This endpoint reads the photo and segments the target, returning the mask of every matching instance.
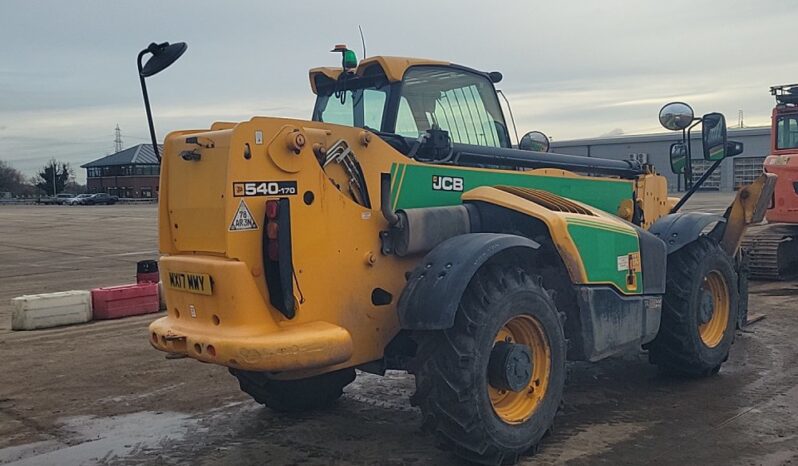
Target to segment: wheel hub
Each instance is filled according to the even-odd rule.
[[[494,344],[489,361],[488,370],[489,384],[496,389],[517,392],[526,389],[529,383],[533,372],[532,355],[530,348],[525,345],[499,341]]]
[[[702,325],[710,321],[712,318],[714,311],[714,301],[713,296],[711,291],[705,288],[702,290],[699,310],[698,311],[698,316],[699,324]]]

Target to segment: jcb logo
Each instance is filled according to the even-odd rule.
[[[464,189],[464,182],[463,178],[459,177],[433,175],[432,180],[432,189],[438,191],[451,191],[462,192]]]

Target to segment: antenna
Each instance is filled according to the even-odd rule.
[[[358,25],[359,30],[360,34],[363,52],[363,58],[365,59],[367,55],[366,54],[366,46],[363,31],[360,25]]]
[[[117,124],[115,128],[115,137],[114,142],[115,152],[121,152],[123,147],[123,144],[121,136],[121,130],[118,124]]]

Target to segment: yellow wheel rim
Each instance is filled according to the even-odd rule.
[[[711,297],[711,316],[703,323],[699,320],[699,332],[701,340],[707,347],[714,348],[719,344],[723,338],[729,322],[730,310],[730,302],[729,298],[728,287],[722,275],[716,271],[712,271],[706,276],[702,285],[702,292]],[[701,302],[700,307],[708,304]]]
[[[534,413],[546,394],[551,370],[551,352],[549,344],[542,326],[534,317],[527,315],[515,316],[504,324],[495,337],[496,342],[504,341],[510,343],[526,345],[531,351],[533,365],[530,380],[526,388],[517,392],[498,389],[488,384],[488,390],[491,403],[496,414],[506,423],[515,424],[521,423],[529,419]]]

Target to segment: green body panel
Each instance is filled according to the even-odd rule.
[[[392,194],[391,198],[394,209],[405,209],[460,204],[461,193],[480,186],[492,186],[503,185],[535,188],[551,192],[567,198],[582,202],[612,214],[616,215],[622,202],[633,198],[633,182],[626,180],[599,178],[572,178],[540,175],[519,171],[505,171],[432,165],[393,164],[391,172],[392,176]],[[461,178],[463,183],[459,190],[446,191],[433,189],[433,179],[436,176]]]
[[[393,210],[461,204],[462,193],[481,186],[495,186],[500,185],[519,186],[544,190],[578,201],[615,215],[623,201],[633,199],[633,181],[602,178],[574,178],[538,175],[526,172],[504,171],[434,165],[393,164],[391,168],[391,200]],[[619,270],[619,258],[636,252],[639,259],[639,242],[636,232],[622,223],[613,225],[605,221],[568,219],[568,230],[578,250],[586,271],[588,283],[615,285],[623,294],[640,294],[642,290],[642,273],[637,270],[637,289],[631,289],[627,284],[627,270]],[[446,186],[450,189],[435,189],[434,185],[440,177],[449,177]]]
[[[639,294],[643,292],[642,285],[642,274],[639,270],[635,271],[637,288],[631,290],[627,283],[628,265],[628,256],[635,253],[639,260],[639,242],[637,234],[631,229],[627,231],[621,228],[608,227],[590,222],[568,219],[568,231],[578,250],[586,272],[588,282],[597,284],[601,283],[612,284],[625,294]]]

